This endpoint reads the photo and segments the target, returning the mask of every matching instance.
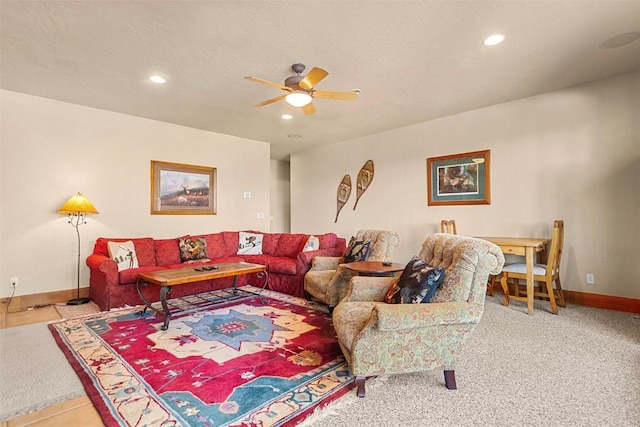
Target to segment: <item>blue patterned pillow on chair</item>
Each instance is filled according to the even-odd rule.
[[[362,240],[356,240],[356,237],[351,237],[350,241],[342,260],[343,263],[347,263],[360,261],[364,261],[368,257],[370,250],[370,241],[365,242]]]
[[[419,257],[414,256],[404,269],[400,277],[396,282],[389,290],[385,298],[385,302],[390,304],[409,303],[426,303],[430,302],[441,285],[444,279],[444,269],[432,267]]]

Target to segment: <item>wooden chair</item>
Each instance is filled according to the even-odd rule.
[[[534,288],[533,297],[549,298],[552,312],[557,315],[557,306],[566,307],[566,304],[561,286],[559,269],[563,247],[564,229],[564,225],[563,220],[555,220],[551,242],[546,264],[535,264],[534,269],[534,281],[542,284]],[[519,280],[526,280],[526,263],[506,264],[502,270],[502,275],[501,284],[505,294],[504,305],[508,305],[510,299],[527,302],[527,298],[526,291],[524,296],[520,296],[519,287]],[[508,285],[510,279],[514,285],[516,295],[510,295]]]
[[[457,230],[455,220],[441,220],[441,231],[442,233],[455,234],[457,235]]]
[[[441,233],[453,234],[457,235],[457,229],[455,220],[441,220]],[[497,275],[490,275],[487,284],[487,294],[493,297],[494,293],[493,289],[496,279]]]

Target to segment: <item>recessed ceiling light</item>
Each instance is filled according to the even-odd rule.
[[[351,91],[357,94],[357,95],[361,95],[362,94],[362,90],[360,89],[352,89]]]
[[[505,38],[505,36],[501,34],[495,34],[488,37],[484,40],[483,44],[487,46],[493,46],[498,44],[502,42]]]
[[[283,114],[281,117],[282,119],[287,120],[291,120],[293,116],[289,114]]]
[[[157,75],[152,75],[154,76],[150,76],[150,80],[155,83],[162,84],[166,82],[166,79],[162,77]]]

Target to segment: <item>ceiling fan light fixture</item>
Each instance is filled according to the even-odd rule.
[[[312,101],[312,97],[307,93],[298,91],[294,91],[286,95],[285,99],[287,103],[295,107],[304,107]]]

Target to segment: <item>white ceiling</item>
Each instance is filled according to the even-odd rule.
[[[271,143],[271,158],[282,159],[296,151],[358,137],[621,74],[640,71],[640,1],[335,1],[115,1],[0,1],[1,24],[1,85],[4,89]],[[315,88],[343,91],[361,88],[362,94],[356,102],[315,99],[316,113],[308,116],[282,102],[254,109],[251,105],[282,94],[281,90],[244,80],[250,75],[282,84],[296,61],[326,69],[330,74]],[[506,42],[494,47],[483,47],[482,39],[497,32],[506,34]],[[147,79],[152,74],[163,75],[169,82],[158,86]],[[292,113],[293,121],[279,119],[283,113]],[[637,40],[614,49],[621,41]],[[290,134],[303,135],[296,140]]]

